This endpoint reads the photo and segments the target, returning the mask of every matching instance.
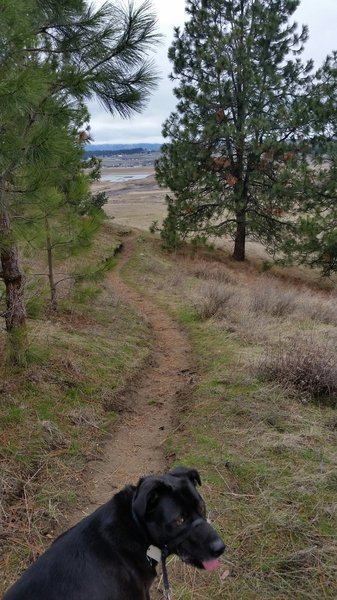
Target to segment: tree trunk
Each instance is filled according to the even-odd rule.
[[[26,340],[26,312],[24,302],[24,292],[25,278],[19,263],[18,249],[14,239],[10,221],[10,217],[5,205],[5,191],[0,181],[0,253],[2,272],[2,277],[5,284],[6,292],[6,310],[5,317],[6,329],[9,335],[10,355],[10,360],[15,363],[21,365],[25,362]]]
[[[48,218],[46,215],[45,219],[46,237],[46,242],[48,261],[48,274],[50,289],[51,309],[56,312],[57,309],[57,294],[55,282],[54,278],[53,265],[53,252]]]
[[[241,262],[245,261],[245,251],[246,229],[246,214],[245,210],[237,213],[236,218],[237,216],[237,228],[235,238],[235,242],[233,256],[234,259]]]

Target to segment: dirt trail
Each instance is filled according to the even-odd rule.
[[[105,445],[104,460],[89,462],[86,480],[90,495],[89,504],[70,519],[74,523],[106,501],[118,490],[128,483],[136,483],[141,475],[161,472],[165,467],[165,460],[163,448],[166,439],[176,420],[177,403],[188,391],[192,368],[190,347],[186,337],[175,321],[146,297],[129,287],[121,280],[120,269],[129,259],[135,250],[136,238],[124,238],[124,248],[119,261],[118,268],[109,276],[111,284],[123,300],[133,305],[148,320],[153,332],[153,346],[151,358],[148,365],[130,385],[125,393],[125,399],[128,409],[121,417],[118,425]]]

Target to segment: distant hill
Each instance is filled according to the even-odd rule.
[[[161,144],[142,143],[141,142],[137,144],[87,144],[85,150],[88,152],[103,151],[116,152],[118,151],[122,153],[128,150],[138,150],[140,149],[148,151],[159,151],[161,147]]]

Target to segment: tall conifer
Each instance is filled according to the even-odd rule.
[[[214,236],[232,235],[234,241],[234,259],[241,261],[245,259],[245,244],[247,236],[263,243],[268,247],[285,236],[285,228],[292,229],[291,217],[298,190],[296,183],[305,165],[305,139],[311,143],[313,106],[309,107],[307,100],[312,81],[313,62],[304,63],[299,59],[308,35],[306,26],[299,29],[292,19],[300,0],[187,0],[186,7],[188,19],[182,32],[178,27],[168,55],[173,63],[172,79],[178,82],[174,92],[178,100],[176,109],[164,124],[163,135],[169,141],[164,145],[162,158],[157,162],[157,176],[160,183],[170,188],[174,194],[168,197],[168,215],[161,235],[168,241],[193,235]]]
[[[139,6],[108,2],[98,9],[84,0],[14,0],[4,3],[0,10],[0,150],[0,274],[6,286],[6,327],[11,339],[15,340],[13,358],[21,362],[22,350],[16,340],[24,338],[25,321],[24,278],[19,258],[15,222],[24,217],[34,194],[37,199],[50,188],[50,179],[46,167],[62,164],[61,156],[64,149],[62,138],[67,131],[67,111],[69,131],[75,114],[81,112],[86,101],[95,96],[110,113],[126,117],[141,111],[157,79],[147,53],[158,40],[155,17],[147,0]],[[49,198],[53,212],[56,206],[55,194],[46,193],[44,200],[47,213]],[[54,177],[62,188],[62,168]],[[62,129],[62,135],[55,134],[58,123]]]

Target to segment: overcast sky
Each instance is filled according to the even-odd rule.
[[[157,49],[155,59],[161,80],[146,109],[142,114],[127,120],[111,116],[95,102],[90,103],[89,108],[91,115],[91,124],[94,143],[159,143],[163,141],[161,135],[162,123],[174,108],[175,104],[175,98],[172,92],[172,83],[167,79],[172,67],[167,58],[167,52],[173,38],[173,26],[182,26],[185,20],[185,0],[151,0],[158,17],[158,27],[164,38],[162,46]],[[313,58],[318,67],[327,54],[337,47],[337,0],[302,0],[295,17],[299,25],[304,24],[309,25],[309,39],[307,43],[305,52],[302,56],[306,59]],[[103,4],[102,0],[95,0],[98,5]],[[142,0],[135,0],[136,5]]]

